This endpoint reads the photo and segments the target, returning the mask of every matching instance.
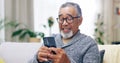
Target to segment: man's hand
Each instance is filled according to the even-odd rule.
[[[51,52],[48,47],[42,46],[44,47],[42,47],[38,50],[37,57],[38,61],[42,62],[47,61],[48,61],[48,54],[52,53]]]
[[[50,54],[48,54],[48,58],[54,62],[52,63],[70,63],[70,61],[64,50],[60,48],[56,48],[50,47],[52,48],[48,48],[50,49],[48,50],[52,52]],[[52,53],[53,50],[55,54],[52,54]]]

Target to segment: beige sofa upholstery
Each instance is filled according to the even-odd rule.
[[[2,43],[0,46],[0,59],[1,57],[4,61],[4,63],[27,63],[34,55],[37,51],[40,46],[41,48],[42,43],[16,43],[14,42],[10,43],[12,42],[8,42],[6,43]],[[99,46],[99,50],[101,50],[105,49],[105,53],[103,61],[105,63],[120,63],[120,45],[97,45]]]
[[[99,50],[103,50],[104,48],[105,52],[103,60],[103,63],[120,63],[120,45],[99,45]]]

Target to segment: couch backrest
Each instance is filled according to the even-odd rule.
[[[34,55],[42,45],[42,41],[41,43],[22,43],[8,42],[4,42],[6,43],[2,43],[0,46],[0,58],[2,58],[5,62],[6,63],[27,63]],[[120,45],[97,45],[99,46],[99,50],[101,50],[105,49],[105,55],[104,56],[103,63],[120,63]]]
[[[0,56],[4,61],[6,63],[27,63],[34,55],[37,51],[38,49],[42,44],[43,43],[20,43],[8,42],[6,43],[2,43],[0,46]]]

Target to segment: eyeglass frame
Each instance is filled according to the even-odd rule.
[[[62,18],[62,20],[61,22],[59,18],[56,18],[58,23],[63,24],[64,23],[64,19],[67,23],[71,23],[70,24],[74,22],[72,21],[76,18],[80,18],[80,16],[73,17],[72,15],[68,14],[67,15],[71,17],[71,20],[67,18]],[[60,14],[59,17],[61,16]]]

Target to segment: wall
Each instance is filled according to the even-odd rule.
[[[83,33],[92,37],[95,37],[93,36],[94,34],[94,28],[95,28],[94,24],[96,20],[96,17],[97,13],[101,10],[99,9],[98,9],[100,5],[99,6],[99,1],[101,0],[91,0],[89,3],[88,0],[61,0],[51,1],[47,2],[48,0],[35,0],[34,3],[34,7],[35,7],[34,11],[35,15],[34,13],[35,18],[34,16],[35,20],[34,18],[35,22],[34,24],[35,26],[35,31],[42,31],[46,33],[46,35],[48,35],[48,31],[41,26],[42,24],[46,24],[47,22],[47,20],[49,16],[53,16],[53,17],[55,21],[55,23],[52,28],[52,33],[59,33],[58,22],[57,24],[56,18],[58,17],[58,13],[59,7],[60,5],[67,1],[68,2],[75,2],[79,4],[82,9],[83,16],[83,20],[82,25],[78,28],[82,31],[80,32]],[[46,6],[46,1],[47,3],[47,4]]]
[[[53,34],[54,33],[59,33],[58,23],[56,19],[58,16],[58,12],[59,6],[63,3],[67,1],[65,0],[57,0],[53,1],[45,0],[34,0],[34,23],[35,27],[34,25],[35,29],[34,27],[35,31],[40,31],[44,32],[46,36],[49,36],[49,30],[48,25],[47,28],[45,28],[41,25],[47,25],[47,22],[48,17],[52,16],[54,19],[54,24],[51,30]]]

